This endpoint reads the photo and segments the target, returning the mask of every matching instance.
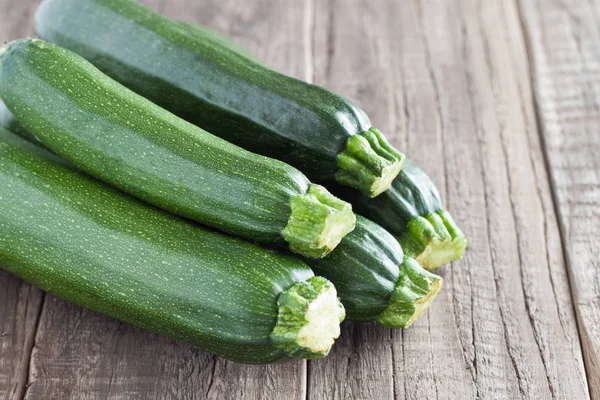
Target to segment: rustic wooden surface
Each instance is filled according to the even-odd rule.
[[[260,367],[236,365],[185,345],[149,334],[58,300],[0,271],[0,399],[543,399],[600,399],[600,132],[600,2],[580,0],[144,0],[147,5],[171,17],[207,24],[234,38],[276,69],[334,90],[360,104],[397,147],[422,164],[440,188],[447,205],[469,238],[470,248],[464,260],[441,270],[446,285],[431,309],[408,331],[393,331],[370,325],[345,323],[342,337],[328,359]],[[32,15],[38,0],[0,0],[0,42],[32,34]]]

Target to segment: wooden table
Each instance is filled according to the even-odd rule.
[[[132,328],[52,297],[0,271],[0,399],[8,399],[356,399],[600,399],[600,0],[145,0],[149,6],[169,16],[207,24],[239,41],[269,64],[289,74],[327,87],[358,102],[398,148],[420,163],[439,186],[447,205],[469,238],[470,250],[463,260],[440,270],[446,284],[430,311],[407,331],[395,331],[347,322],[337,345],[328,359],[260,367],[236,365],[190,347]],[[0,0],[0,42],[32,34],[32,16],[38,0]]]

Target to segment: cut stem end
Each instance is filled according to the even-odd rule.
[[[283,236],[289,244],[290,249],[294,252],[308,257],[321,258],[333,251],[343,238],[355,228],[356,217],[352,211],[351,205],[331,195],[326,189],[321,186],[312,184],[305,195],[294,196],[291,201],[291,207],[292,211],[287,225],[283,231]]]
[[[440,290],[443,282],[442,278],[429,272],[420,266],[417,261],[409,257],[405,257],[403,262],[400,266],[400,272],[398,281],[386,308],[376,319],[377,323],[388,328],[409,328],[431,304]]]
[[[465,236],[460,230],[448,212],[444,210],[441,210],[423,217],[417,217],[410,221],[408,225],[408,230],[399,240],[405,253],[409,256],[414,258],[426,269],[430,271],[451,262],[456,261],[463,257],[467,247],[467,241]]]
[[[360,134],[352,136],[348,139],[345,149],[337,155],[337,161],[338,169],[335,174],[335,179],[338,183],[356,188],[369,197],[375,197],[388,189],[400,171],[404,160],[404,155],[389,144],[381,132],[373,128]]]
[[[340,325],[345,317],[345,310],[338,298],[336,290],[332,283],[321,277],[312,277],[306,281],[297,283],[280,294],[278,301],[279,314],[277,323],[270,336],[271,343],[275,346],[283,349],[288,356],[307,359],[321,358],[327,355],[340,334]]]

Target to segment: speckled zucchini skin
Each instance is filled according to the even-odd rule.
[[[319,183],[332,181],[337,168],[336,157],[345,148],[348,138],[366,131],[372,126],[365,112],[347,100],[320,87],[281,74],[248,57],[247,52],[240,52],[239,47],[220,37],[216,39],[202,30],[167,19],[130,0],[45,0],[36,14],[36,33],[42,38],[74,51],[90,61],[105,73],[147,98],[185,119],[216,135],[251,151],[282,160],[300,169],[313,181]]]
[[[200,28],[168,20],[128,0],[45,0],[37,14],[35,28],[41,37],[71,49],[87,58],[108,74],[138,92],[194,123],[249,150],[283,160],[296,166],[314,180],[326,181],[329,188],[335,188],[331,175],[334,168],[333,160],[347,138],[370,128],[370,123],[364,112],[342,99],[320,88],[278,74],[256,61],[232,42],[220,36],[214,40]],[[343,188],[339,191],[365,216],[379,223],[408,245],[412,257],[422,256],[421,262],[431,269],[462,257],[466,247],[466,240],[455,224],[448,229],[441,223],[419,226],[424,219],[437,219],[436,213],[444,213],[437,189],[422,169],[407,160],[391,187],[372,200],[353,189]],[[430,250],[436,254],[422,254],[424,240],[413,246],[414,236],[432,236]],[[417,234],[407,238],[410,223]],[[429,234],[438,229],[441,234]]]
[[[240,363],[268,363],[287,359],[284,352],[270,344],[269,336],[277,321],[277,298],[282,291],[314,276],[309,267],[301,261],[204,228],[144,204],[80,173],[63,167],[56,163],[56,156],[0,129],[0,267],[57,296],[104,314],[162,335],[169,336]]]
[[[8,107],[24,126],[50,149],[86,172],[154,205],[226,232],[261,243],[285,245],[284,234],[291,215],[290,203],[292,198],[306,194],[310,184],[309,180],[299,171],[285,163],[249,152],[218,138],[179,118],[115,82],[76,54],[41,40],[24,39],[7,44],[0,58],[0,94]]]
[[[334,282],[349,319],[356,321],[375,321],[379,324],[391,328],[408,328],[427,309],[438,293],[442,285],[442,279],[426,270],[414,259],[406,256],[398,241],[382,227],[365,218],[358,216],[355,230],[346,236],[335,250],[327,257],[319,260],[311,259],[306,261],[314,272]]]
[[[382,227],[363,217],[357,216],[356,228],[345,237],[331,254],[322,259],[308,258],[303,259],[316,273],[327,278],[335,284],[339,296],[346,310],[347,318],[356,321],[373,321],[378,319],[389,305],[393,292],[401,278],[400,267],[405,260],[405,255],[402,248],[396,239]],[[60,162],[73,169],[77,169],[55,156],[52,161]],[[394,326],[386,325],[392,328],[401,328],[406,327],[398,325]],[[45,152],[46,157],[52,156],[49,152]]]
[[[395,238],[378,225],[366,219],[358,216],[355,230],[347,235],[340,244],[328,257],[321,259],[308,259],[307,262],[316,274],[326,274],[327,279],[331,280],[335,285],[346,311],[348,319],[356,321],[369,321],[374,320],[386,309],[399,277],[399,266],[403,261],[404,254],[402,249]]]

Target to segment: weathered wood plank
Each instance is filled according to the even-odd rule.
[[[568,283],[568,275],[560,243],[560,236],[535,118],[524,39],[520,26],[518,10],[513,2],[485,2],[469,0],[463,2],[462,15],[475,15],[472,24],[467,21],[464,26],[467,42],[466,53],[483,53],[486,58],[467,57],[472,62],[470,88],[473,98],[481,107],[477,115],[479,134],[484,152],[484,170],[487,175],[501,164],[500,172],[491,172],[500,179],[487,179],[488,201],[507,191],[509,201],[496,205],[513,219],[509,224],[500,222],[491,230],[492,248],[500,255],[516,248],[517,259],[496,256],[497,261],[521,264],[518,269],[498,269],[497,283],[501,294],[500,302],[509,334],[507,338],[511,359],[515,360],[520,392],[528,398],[547,396],[554,398],[588,398],[588,393],[580,346]],[[516,300],[524,302],[523,317],[515,315]],[[513,238],[499,235],[508,227],[515,232]],[[493,218],[502,222],[504,215],[498,214]],[[519,277],[521,282],[520,288],[516,285]]]
[[[492,262],[478,262],[452,270],[455,275],[470,274],[471,303],[459,304],[458,310],[469,310],[470,315],[463,312],[462,321],[470,317],[472,334],[467,334],[463,341],[473,340],[475,374],[479,396],[485,398],[549,398],[553,397],[586,398],[587,392],[562,255],[557,242],[556,217],[549,207],[550,192],[543,166],[539,140],[535,139],[536,126],[527,84],[527,64],[516,10],[512,2],[461,1],[440,9],[440,2],[422,1],[421,12],[433,79],[437,82],[447,163],[447,192],[449,204],[462,215],[457,217],[474,231],[468,238],[489,242],[482,247]],[[443,19],[427,18],[433,15],[444,15]]]
[[[600,399],[600,266],[598,259],[600,252],[600,225],[598,221],[600,206],[600,9],[598,2],[553,0],[549,1],[523,1],[519,3],[531,61],[533,85],[543,140],[551,175],[571,281],[591,395],[595,399]]]
[[[29,372],[29,361],[34,342],[38,319],[44,296],[42,292],[0,270],[0,399],[7,400],[21,398],[25,389]],[[29,21],[38,2],[37,0],[24,0],[19,2],[7,1],[0,2],[0,44],[21,37],[33,35],[32,25]]]
[[[16,39],[34,35],[32,18],[36,8],[41,0],[22,0],[18,1],[10,0],[3,0],[0,4],[0,19],[2,23],[0,26],[0,44]]]
[[[287,0],[283,2],[276,0],[228,0],[222,1],[214,0],[198,2],[187,0],[170,0],[163,14],[170,18],[197,23],[209,26],[242,45],[267,64],[289,75],[302,79],[309,79],[311,65],[304,61],[307,53],[311,51],[310,37],[306,33],[306,24],[310,11],[309,0]]]
[[[401,64],[412,64],[416,58],[423,57],[423,48],[409,50],[402,45],[414,44],[415,33],[406,26],[412,26],[411,3],[388,1],[369,2],[365,1],[319,1],[317,5],[316,20],[317,34],[315,42],[315,82],[326,86],[353,99],[368,112],[374,124],[385,132],[398,146],[408,152],[418,154],[417,161],[433,166],[429,171],[438,183],[443,183],[443,164],[438,162],[441,148],[435,115],[422,115],[434,109],[412,109],[412,103],[406,98],[414,92],[405,85],[413,85],[412,75],[417,81],[414,87],[428,100],[433,100],[432,87],[427,85],[428,75],[424,80],[412,74],[421,66],[410,66],[406,76]],[[441,317],[431,323],[431,314],[426,315],[406,332],[393,332],[373,327],[378,334],[370,335],[379,341],[390,342],[391,346],[362,345],[356,349],[366,335],[356,335],[354,340],[339,343],[335,352],[330,357],[329,364],[340,366],[348,355],[370,367],[352,370],[352,379],[347,381],[333,378],[338,374],[334,367],[323,371],[311,369],[309,377],[310,393],[341,393],[340,398],[347,392],[359,398],[390,398],[394,391],[398,398],[431,398],[448,393],[457,398],[470,398],[475,392],[464,367],[452,314],[447,311],[450,291],[445,287],[434,307]],[[418,130],[423,140],[413,149],[408,145],[415,137],[406,133],[408,123],[412,129]],[[446,391],[438,394],[435,382],[438,376],[458,374],[456,380],[449,379],[442,382]],[[371,375],[375,373],[370,364],[380,365],[379,379],[373,382]],[[436,343],[431,342],[438,334],[445,339]],[[394,361],[391,370],[386,366],[390,357]],[[435,351],[440,351],[443,356],[438,361]],[[359,351],[372,346],[376,351]],[[432,334],[432,326],[439,330]],[[422,152],[427,147],[433,151]],[[408,114],[414,111],[413,118]]]
[[[257,367],[234,365],[186,345],[145,332],[49,296],[40,323],[31,365],[31,378],[25,399],[57,398],[64,399],[181,399],[221,399],[225,398],[256,399],[298,398],[294,387],[286,388],[277,384],[275,376],[287,376],[294,370],[294,364],[277,366]],[[260,368],[263,374],[257,373]]]
[[[563,259],[527,81],[527,65],[516,9],[508,2],[446,2],[344,1],[317,1],[315,61],[315,80],[353,99],[367,110],[374,123],[394,139],[396,144],[423,165],[444,191],[450,207],[472,242],[466,260],[443,272],[447,285],[427,317],[405,333],[394,332],[395,395],[408,398],[548,398],[553,397],[586,398],[586,384]],[[309,381],[310,393],[337,383],[328,393],[342,393],[357,384],[325,377],[336,370],[310,370]],[[344,342],[333,352],[332,365],[355,350]],[[364,370],[353,381],[368,379]],[[383,383],[379,393],[382,397],[387,393]],[[385,358],[387,352],[380,350],[377,356]]]
[[[34,342],[35,333],[37,328],[38,319],[44,296],[42,292],[3,271],[0,271],[0,400],[21,399],[29,376],[29,362]]]

